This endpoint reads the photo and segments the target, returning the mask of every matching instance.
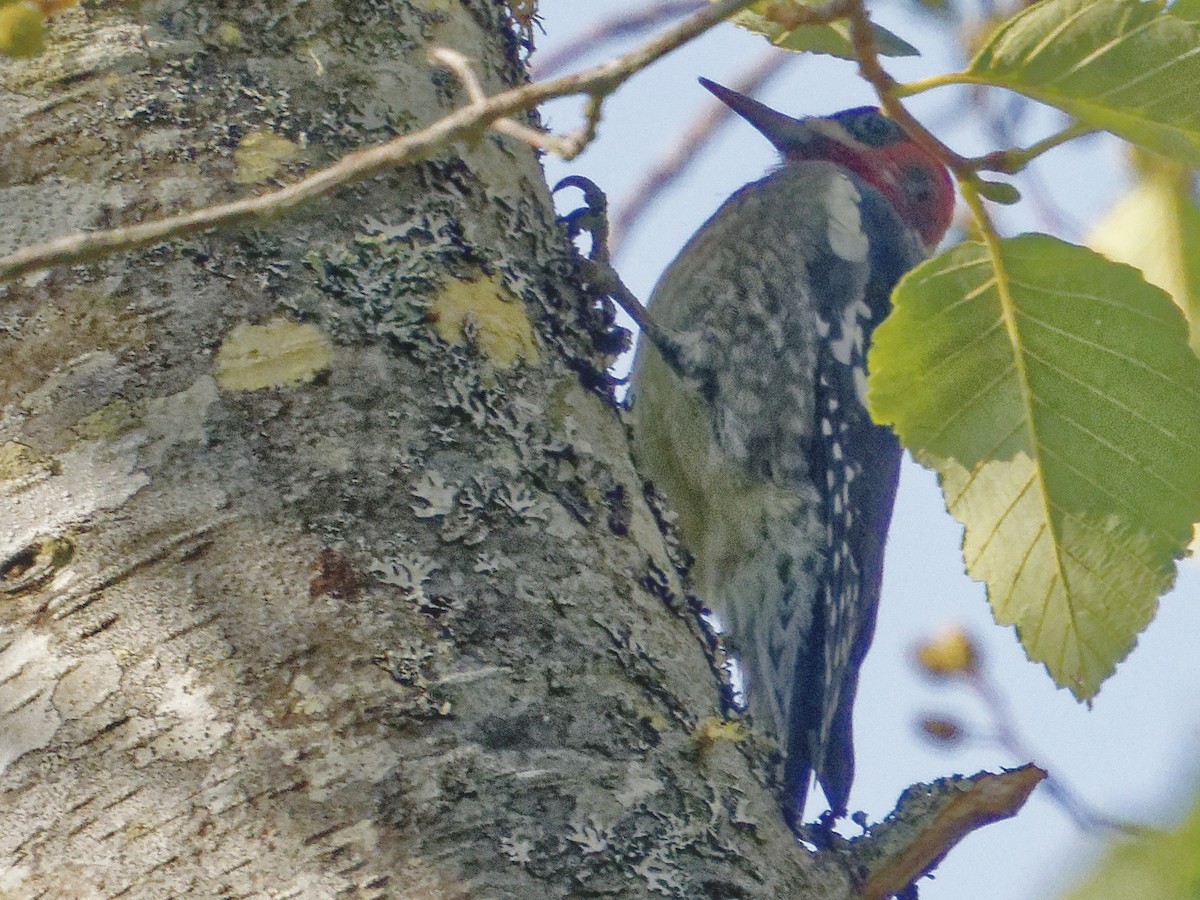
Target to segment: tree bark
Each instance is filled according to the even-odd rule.
[[[557,223],[535,154],[509,139],[490,134],[427,162],[335,192],[325,203],[258,229],[203,235],[0,287],[0,791],[0,884],[7,896],[535,897],[540,896],[845,897],[850,889],[841,868],[820,865],[791,838],[758,774],[755,740],[718,726],[720,684],[627,450],[624,427],[601,374],[619,340],[605,309],[579,291],[575,255]],[[486,1],[168,0],[130,11],[99,4],[59,16],[44,57],[0,65],[0,252],[82,228],[113,227],[251,194],[446,113],[466,102],[458,83],[424,57],[435,43],[468,53],[489,93],[522,80],[522,49],[503,7]]]

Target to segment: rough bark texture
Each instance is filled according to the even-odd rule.
[[[571,287],[575,266],[532,152],[489,134],[467,149],[351,188],[270,227],[194,238],[0,288],[0,886],[5,896],[536,897],[540,896],[845,897],[844,875],[817,869],[789,837],[753,770],[753,744],[705,727],[719,711],[718,686],[630,463],[622,423],[594,377],[614,345],[604,312]],[[425,62],[432,42],[468,52],[490,91],[521,79],[520,52],[503,9],[486,1],[170,0],[119,13],[92,6],[58,18],[45,57],[0,67],[0,251],[78,229],[127,223],[252,193],[451,110],[465,99],[453,79]]]

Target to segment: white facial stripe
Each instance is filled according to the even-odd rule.
[[[849,178],[843,176],[831,179],[825,200],[828,217],[828,240],[832,252],[841,258],[854,263],[862,263],[868,258],[869,242],[862,228],[860,208],[861,197]]]
[[[814,121],[813,128],[828,138],[841,144],[855,148],[864,148],[863,144],[853,137],[847,129],[836,120],[831,118],[822,118]]]

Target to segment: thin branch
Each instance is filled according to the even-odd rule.
[[[1016,759],[1031,759],[1035,756],[1020,738],[1016,722],[1000,688],[995,684],[981,658],[977,643],[964,628],[953,626],[914,647],[914,661],[926,675],[939,680],[965,681],[988,710],[995,732],[993,740]],[[1044,773],[1046,789],[1081,829],[1085,830],[1114,829],[1130,834],[1138,834],[1144,829],[1115,820],[1096,812],[1053,776]],[[925,720],[934,723],[934,727],[923,726],[927,735],[942,742],[958,738],[964,730],[956,722],[942,718]],[[978,202],[978,197],[972,197],[968,188],[968,202]]]
[[[534,147],[557,155],[566,160],[574,159],[594,139],[602,110],[602,96],[593,93],[585,106],[585,124],[575,131],[561,136],[524,125],[510,118],[500,118],[490,124],[492,129]],[[430,60],[444,66],[456,74],[462,82],[472,103],[476,105],[486,103],[487,98],[465,55],[447,48],[435,48],[429,54]]]
[[[578,58],[620,38],[641,33],[665,21],[697,10],[705,6],[705,0],[667,0],[639,12],[621,14],[600,23],[575,40],[568,43],[539,63],[535,63],[534,71],[537,78],[545,78],[575,62]]]
[[[570,151],[579,152],[575,146],[578,142],[524,125],[510,118],[500,118],[491,123],[492,129],[536,148],[566,156]],[[464,86],[472,105],[486,104],[487,97],[466,56],[449,48],[439,47],[431,50],[429,54],[430,60],[452,71]]]
[[[849,4],[848,18],[852,45],[859,63],[860,73],[875,89],[884,110],[920,145],[949,168],[963,190],[969,184],[979,184],[979,171],[995,171],[1012,175],[1025,166],[1034,157],[1064,142],[1094,130],[1078,122],[1026,149],[1014,148],[969,159],[955,152],[937,138],[912,116],[901,102],[902,98],[936,87],[955,84],[986,84],[981,79],[964,72],[946,74],[906,84],[897,83],[882,66],[875,38],[863,0],[853,0]]]
[[[912,116],[900,101],[899,85],[884,69],[880,61],[878,47],[863,0],[849,0],[846,17],[849,21],[851,42],[858,60],[860,73],[875,89],[882,105],[888,116],[901,125],[910,136],[928,152],[947,166],[960,182],[977,180],[978,176],[970,161],[955,152],[937,138]]]
[[[140,224],[103,231],[82,232],[23,249],[0,259],[0,284],[49,266],[85,263],[118,251],[128,251],[194,233],[251,221],[267,221],[338,188],[370,177],[385,169],[426,159],[456,140],[480,134],[495,121],[532,108],[549,99],[581,93],[590,95],[597,103],[633,75],[748,5],[753,0],[718,0],[638,48],[599,65],[571,75],[519,87],[461,108],[423,129],[354,153],[294,184],[261,195]],[[840,3],[813,12],[813,23],[828,21],[845,13],[830,14]]]
[[[1015,719],[1001,693],[983,670],[977,670],[968,674],[967,681],[988,710],[996,730],[996,740],[1009,754],[1018,759],[1029,759],[1035,757],[1021,738],[1015,725]],[[1085,800],[1078,796],[1056,776],[1048,775],[1045,782],[1046,790],[1077,826],[1084,831],[1115,831],[1130,835],[1138,835],[1144,830],[1133,824],[1110,817],[1092,808]]]
[[[981,169],[1021,171],[1029,188],[1026,194],[1047,230],[1057,234],[1080,233],[1081,227],[1078,221],[1068,215],[1054,200],[1053,192],[1039,171],[1029,166],[1035,156],[1052,148],[1052,139],[1066,132],[1061,132],[1037,143],[1027,150],[1019,149],[1015,132],[1025,114],[1033,107],[1032,102],[1016,93],[1003,99],[1000,110],[983,89],[975,88],[971,93],[989,132],[997,146],[1008,146],[1009,150],[996,152],[998,168],[989,167],[986,160],[976,160]],[[1014,153],[1025,157],[1018,162],[1010,158]]]
[[[1016,174],[1025,168],[1033,159],[1054,148],[1075,138],[1094,133],[1098,130],[1077,120],[1066,127],[1025,148],[1014,147],[1003,151],[995,151],[969,160],[977,169],[992,171],[1008,174]]]
[[[442,47],[435,47],[427,54],[430,61],[437,63],[450,70],[457,76],[467,92],[469,100],[476,105],[486,103],[487,97],[480,83],[472,70],[467,56],[453,49]],[[498,120],[492,124],[495,128],[502,120]]]

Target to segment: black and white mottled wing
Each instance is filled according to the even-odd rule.
[[[844,809],[853,773],[850,716],[859,667],[873,631],[885,535],[900,453],[889,433],[871,424],[861,403],[866,341],[885,311],[893,282],[918,259],[917,245],[881,196],[829,162],[806,162],[786,166],[736,192],[696,234],[661,279],[651,299],[651,315],[681,350],[682,366],[669,367],[652,348],[640,347],[630,393],[638,467],[658,485],[678,514],[682,537],[696,558],[695,586],[720,619],[741,664],[753,722],[776,737],[782,751],[785,813],[799,817],[813,770],[836,812]]]

